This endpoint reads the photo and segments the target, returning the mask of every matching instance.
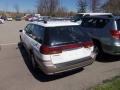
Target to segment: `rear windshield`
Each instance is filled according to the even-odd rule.
[[[69,44],[79,42],[88,40],[89,37],[84,35],[84,33],[80,31],[80,30],[79,26],[67,26],[65,27],[53,27],[47,28],[46,33],[47,34],[45,38],[46,40],[45,41],[47,42],[44,42],[48,45],[55,46],[53,45],[58,45]]]
[[[117,27],[120,31],[120,19],[118,19],[117,22]]]

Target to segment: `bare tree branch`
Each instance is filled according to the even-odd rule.
[[[91,5],[92,9],[92,12],[99,12],[100,11],[100,7],[101,3],[100,5],[101,0],[92,0],[92,7]]]
[[[85,13],[87,10],[87,5],[88,7],[86,0],[78,0],[77,4],[78,6],[78,12],[81,13]]]
[[[115,14],[116,15],[120,15],[120,0],[110,0],[106,2],[102,7],[105,12],[109,12]]]
[[[14,7],[15,10],[18,15],[20,11],[19,5],[17,3]]]
[[[59,4],[59,0],[38,0],[38,4],[37,9],[38,13],[45,15],[49,15],[54,16],[59,7],[60,3]]]

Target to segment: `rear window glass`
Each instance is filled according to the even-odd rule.
[[[48,44],[52,46],[56,45],[60,45],[74,43],[84,41],[89,37],[85,36],[83,32],[81,32],[79,26],[67,26],[65,27],[53,27],[47,28],[47,33],[46,31],[47,36],[46,34],[46,38],[45,42],[46,40],[46,44]]]
[[[120,31],[120,19],[118,20],[117,21],[117,27]]]
[[[82,25],[82,27],[93,28],[104,28],[106,24],[107,24],[109,20],[108,19],[104,19],[94,18],[84,18],[82,21],[81,27]]]

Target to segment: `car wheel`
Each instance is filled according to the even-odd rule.
[[[20,43],[22,43],[22,39],[20,35]]]
[[[23,42],[21,37],[20,35],[20,40],[19,45],[22,47],[24,47]]]
[[[96,45],[94,48],[94,52],[95,52],[97,56],[99,52],[99,49]]]
[[[37,68],[37,63],[36,63],[34,54],[31,54],[31,60],[32,68],[35,72]]]
[[[98,40],[93,39],[93,41],[95,45],[95,49],[94,49],[97,53],[98,55],[102,55],[103,54],[103,50],[101,44]]]

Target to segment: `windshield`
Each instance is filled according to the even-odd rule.
[[[46,32],[47,36],[46,34],[47,37],[45,41],[47,41],[47,45],[48,44],[53,46],[56,45],[70,44],[73,43],[80,42],[88,40],[88,36],[85,36],[83,32],[81,32],[79,26],[65,26],[67,27],[63,26],[65,27],[51,27],[47,28],[47,34]]]

